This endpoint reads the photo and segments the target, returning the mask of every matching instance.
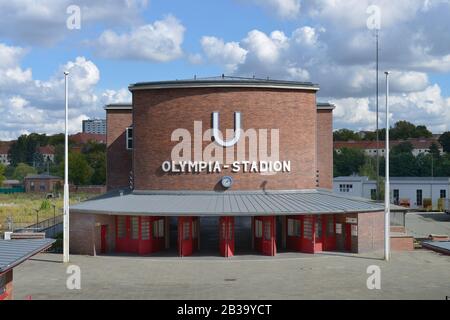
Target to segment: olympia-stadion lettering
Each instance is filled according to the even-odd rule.
[[[279,172],[290,172],[291,165],[290,161],[278,161],[279,153],[279,129],[249,129],[244,132],[241,126],[241,112],[234,112],[234,131],[227,129],[227,136],[233,136],[229,139],[223,141],[223,135],[220,129],[219,116],[219,112],[212,112],[212,128],[202,133],[203,124],[199,121],[194,121],[194,150],[201,150],[203,141],[211,142],[201,154],[202,159],[191,161],[191,133],[186,129],[176,129],[171,136],[171,141],[177,141],[181,140],[172,150],[172,161],[165,161],[161,164],[163,172],[182,173],[198,173],[204,171],[210,173],[220,173],[224,170],[229,169],[235,173],[240,171],[254,173],[271,174]],[[246,145],[250,149],[249,153],[249,157],[253,159],[266,159],[268,160],[250,161],[243,160],[246,156]],[[223,148],[228,148],[225,157],[227,162],[223,163]],[[271,148],[270,155],[268,151],[269,145],[269,132],[270,131]],[[239,161],[233,161],[235,152]],[[234,149],[235,145],[237,146],[236,151]],[[197,155],[200,153],[193,151]]]
[[[317,102],[316,96],[319,86],[315,83],[264,79],[219,77],[215,78],[137,83],[129,86],[132,96],[132,104],[113,104],[105,106],[107,125],[107,193],[70,207],[70,248],[72,253],[95,255],[100,254],[125,253],[133,255],[150,255],[162,251],[167,255],[189,256],[199,253],[227,257],[251,253],[273,256],[280,251],[314,253],[324,251],[363,253],[384,251],[384,205],[373,201],[334,194],[332,190],[333,168],[333,104]],[[393,206],[391,210],[403,210]]]

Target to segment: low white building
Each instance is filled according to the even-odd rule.
[[[415,209],[420,209],[424,208],[424,199],[432,199],[433,210],[438,208],[438,202],[440,198],[448,198],[450,190],[450,177],[390,177],[391,202],[393,203],[409,207]],[[334,192],[342,194],[370,199],[375,199],[376,195],[376,181],[367,179],[369,177],[351,176],[346,177],[338,177],[334,178],[333,185]]]

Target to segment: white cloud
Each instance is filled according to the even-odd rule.
[[[300,4],[300,0],[240,0],[243,2],[248,2],[264,7],[268,11],[275,14],[279,17],[285,19],[293,19],[299,16],[301,6]]]
[[[205,53],[206,57],[212,61],[212,62],[224,65],[227,72],[234,72],[237,65],[244,62],[247,52],[246,50],[240,47],[239,43],[235,42],[230,42],[226,43],[221,39],[215,37],[205,36],[201,40],[201,45]]]
[[[9,62],[0,65],[0,113],[2,117],[0,124],[0,140],[12,140],[21,134],[33,132],[53,134],[63,132],[64,128],[64,80],[63,71],[69,71],[69,130],[72,134],[81,130],[81,120],[86,119],[90,116],[103,117],[104,113],[102,106],[107,103],[122,102],[130,102],[131,98],[129,91],[125,88],[117,90],[105,90],[101,93],[96,88],[100,79],[100,73],[96,65],[84,57],[77,57],[73,60],[61,65],[49,79],[43,80],[33,79],[31,69],[23,70],[20,64],[22,55],[22,47],[10,47],[4,44],[0,44],[0,55],[5,57],[9,54]]]
[[[289,35],[279,30],[271,32],[252,30],[242,39],[233,39],[246,53],[244,60],[236,64],[233,74],[244,76],[255,75],[262,78],[287,79],[305,81],[311,81],[320,85],[319,99],[336,101],[338,107],[335,113],[337,126],[344,126],[361,129],[373,128],[375,116],[375,40],[373,31],[366,28],[369,15],[366,11],[370,5],[378,5],[381,11],[380,50],[380,106],[382,106],[384,87],[384,70],[391,70],[391,94],[394,102],[392,117],[393,121],[404,119],[420,124],[429,124],[433,130],[449,129],[450,112],[449,97],[445,97],[437,84],[431,82],[431,73],[450,73],[450,42],[448,37],[450,1],[446,0],[429,1],[425,0],[400,0],[395,2],[388,0],[317,0],[302,2],[302,9],[298,17],[299,27]]]
[[[118,34],[111,30],[107,30],[102,33],[99,38],[91,43],[99,56],[107,58],[120,59],[135,59],[162,62],[170,61],[178,58],[182,56],[183,52],[181,47],[183,40],[185,28],[174,16],[169,15],[162,20],[155,21],[153,24],[142,25],[128,33]]]
[[[77,0],[75,4],[72,0],[20,0],[18,1],[0,1],[0,11],[2,14],[2,19],[0,19],[0,36],[5,39],[11,40],[17,43],[45,46],[52,45],[61,40],[73,31],[67,29],[66,25],[66,21],[69,16],[66,11],[67,7],[74,4],[80,7],[81,15],[81,31],[96,23],[101,23],[107,25],[133,25],[142,21],[140,10],[147,7],[148,0],[116,0],[112,1],[94,0]]]

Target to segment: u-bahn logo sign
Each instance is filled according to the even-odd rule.
[[[234,173],[241,172],[257,173],[269,175],[278,173],[291,171],[291,161],[280,160],[279,129],[255,129],[251,128],[244,131],[242,127],[242,118],[240,112],[234,112],[234,129],[225,129],[225,136],[220,130],[219,112],[212,112],[212,128],[203,131],[203,121],[194,121],[194,130],[193,135],[188,129],[180,128],[173,131],[171,137],[171,142],[178,142],[172,149],[170,161],[164,161],[161,167],[164,173],[198,173],[202,172],[213,173],[220,173],[224,170],[229,170]],[[204,148],[204,142],[211,142]]]

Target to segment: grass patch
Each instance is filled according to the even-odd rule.
[[[63,206],[63,196],[52,199],[45,199],[45,194],[33,193],[15,193],[13,194],[0,194],[0,230],[4,230],[8,229],[8,218],[12,219],[14,226],[14,228],[23,227],[36,223],[38,218],[40,222],[49,218],[52,218],[55,211],[57,215],[62,214]],[[70,204],[72,205],[98,195],[97,194],[87,193],[70,193]],[[38,215],[35,210],[39,210]],[[55,204],[55,210],[53,207]]]

